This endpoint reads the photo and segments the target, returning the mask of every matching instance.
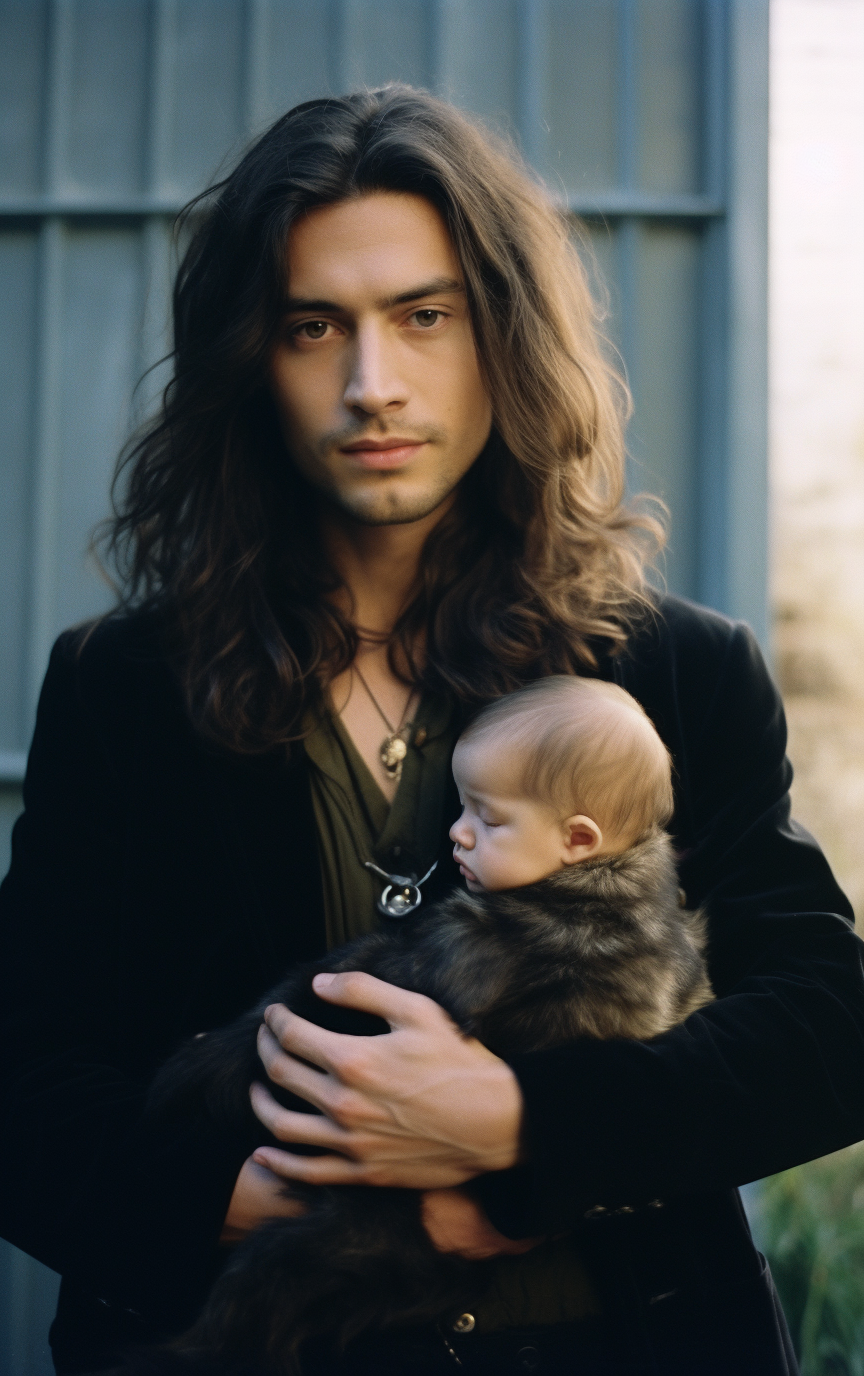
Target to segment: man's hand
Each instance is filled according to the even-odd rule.
[[[400,989],[361,972],[316,975],[313,988],[320,997],[381,1016],[391,1025],[390,1035],[363,1037],[333,1033],[301,1019],[281,1004],[268,1007],[259,1036],[259,1052],[269,1078],[319,1108],[321,1116],[283,1109],[261,1084],[252,1086],[252,1105],[257,1116],[278,1139],[325,1148],[328,1154],[309,1157],[263,1146],[252,1159],[282,1177],[318,1184],[361,1184],[427,1189],[456,1186],[481,1173],[508,1168],[519,1160],[523,1100],[513,1071],[477,1040],[463,1035],[440,1006],[425,996]]]
[[[422,1195],[422,1222],[436,1250],[444,1253],[457,1254],[468,1260],[481,1260],[500,1255],[521,1255],[537,1246],[544,1239],[539,1237],[515,1241],[507,1238],[496,1230],[477,1201],[461,1188],[429,1190]]]
[[[241,1241],[247,1234],[262,1223],[274,1217],[296,1217],[306,1212],[306,1206],[301,1199],[290,1197],[284,1180],[250,1158],[244,1163],[236,1182],[220,1238],[221,1243],[233,1243]]]

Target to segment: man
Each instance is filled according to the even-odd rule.
[[[261,138],[215,195],[195,232],[175,288],[176,372],[156,425],[131,449],[112,542],[128,587],[122,614],[57,643],[45,684],[4,901],[4,1235],[65,1275],[52,1339],[58,1372],[105,1369],[121,1346],[177,1331],[192,1319],[230,1241],[292,1204],[281,1178],[420,1188],[435,1245],[475,1257],[514,1253],[516,1297],[504,1295],[504,1321],[400,1335],[347,1355],[341,1371],[549,1369],[782,1373],[795,1369],[781,1317],[729,1187],[847,1144],[864,1131],[864,991],[849,911],[813,841],[789,824],[782,712],[749,633],[710,613],[645,594],[640,576],[652,524],[624,509],[620,408],[565,229],[536,186],[456,112],[419,93],[397,88],[298,107]],[[260,1047],[267,1074],[323,1110],[317,1118],[285,1112],[262,1085],[254,1090],[255,1112],[286,1150],[194,1120],[157,1124],[143,1111],[148,1080],[179,1040],[233,1018],[296,961],[375,924],[378,889],[364,863],[422,878],[425,902],[458,880],[446,835],[458,807],[448,780],[451,744],[470,709],[531,678],[557,672],[593,673],[622,683],[645,707],[675,759],[681,880],[691,903],[708,905],[715,1003],[654,1043],[584,1043],[503,1062],[456,1032],[434,1003],[357,975],[325,981],[321,998],[383,1014],[393,1033],[359,1043],[271,1009]],[[549,1299],[527,1239],[573,1233],[572,1273]],[[290,1150],[298,1142],[326,1148],[317,1158]]]

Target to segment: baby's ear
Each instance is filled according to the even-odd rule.
[[[574,864],[592,857],[600,851],[603,843],[603,834],[594,820],[584,815],[576,815],[566,819],[562,825],[563,841],[563,853],[562,858],[565,864]]]

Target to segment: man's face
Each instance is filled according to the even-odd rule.
[[[288,299],[280,339],[271,361],[270,382],[286,444],[299,471],[341,510],[365,525],[388,525],[420,520],[444,504],[483,448],[491,428],[491,406],[480,370],[460,268],[445,224],[436,209],[421,196],[382,192],[309,211],[292,226],[288,247]]]

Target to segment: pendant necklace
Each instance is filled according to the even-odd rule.
[[[422,900],[420,889],[437,867],[437,860],[420,880],[414,875],[389,874],[372,861],[365,861],[363,866],[387,882],[377,901],[377,907],[384,916],[393,919],[403,919],[409,917],[420,907]],[[399,781],[408,749],[407,738],[414,724],[405,721],[414,693],[410,694],[403,713],[403,720],[395,728],[384,712],[357,664],[351,666],[389,732],[379,747],[378,758],[389,776]]]
[[[378,757],[387,774],[398,782],[401,777],[402,767],[408,751],[407,738],[410,734],[413,723],[404,720],[414,695],[413,688],[406,704],[402,721],[395,728],[384,712],[359,668],[355,663],[352,667],[379,715],[388,729],[388,734],[379,746]]]
[[[387,882],[377,901],[377,907],[384,916],[396,919],[401,919],[412,915],[421,904],[422,900],[420,888],[437,868],[438,861],[435,861],[425,875],[419,881],[414,874],[407,876],[388,873],[373,862],[367,860],[363,866]]]

